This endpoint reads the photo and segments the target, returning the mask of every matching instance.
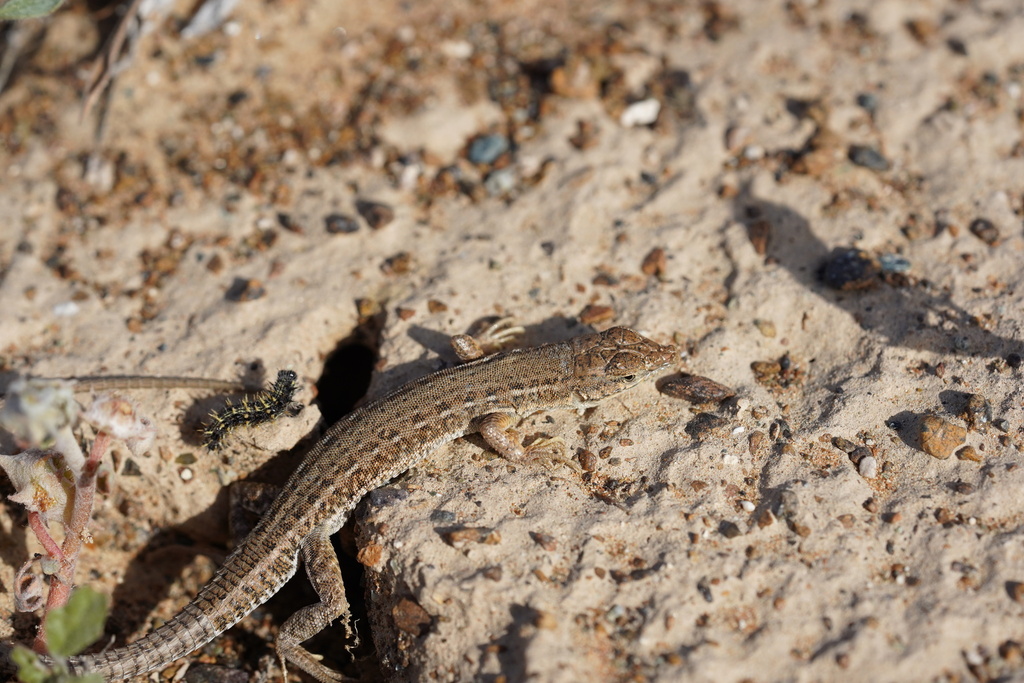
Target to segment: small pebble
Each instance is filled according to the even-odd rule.
[[[496,531],[492,529],[483,527],[462,527],[457,529],[448,530],[441,533],[442,540],[449,545],[456,548],[461,548],[471,543],[480,543],[488,545],[495,545],[500,544],[501,540],[500,534]]]
[[[850,161],[857,165],[877,171],[886,171],[890,169],[891,165],[889,161],[878,151],[871,147],[859,145],[851,145],[848,154]]]
[[[722,521],[719,527],[720,533],[727,538],[731,539],[742,535],[742,531],[740,529],[735,523],[728,521]]]
[[[592,325],[596,323],[609,321],[613,319],[615,315],[614,309],[609,306],[590,304],[585,307],[579,316],[579,321],[585,325]]]
[[[871,286],[876,283],[881,269],[879,263],[869,254],[862,250],[854,248],[836,249],[820,270],[820,278],[825,285],[833,289],[844,291],[863,289]]]
[[[772,224],[768,221],[763,219],[751,223],[747,228],[748,237],[755,252],[760,256],[764,256],[767,252],[770,245],[773,232]]]
[[[775,361],[755,361],[751,363],[751,369],[757,382],[772,390],[782,390],[801,385],[805,378],[805,373],[787,354]]]
[[[482,185],[490,196],[498,197],[509,193],[516,187],[517,178],[514,169],[510,167],[496,170],[489,174]]]
[[[510,146],[508,138],[503,135],[494,134],[476,138],[470,145],[467,156],[470,162],[475,164],[488,165],[492,164],[503,154],[509,150]]]
[[[383,548],[380,544],[371,542],[360,547],[357,553],[357,561],[365,567],[376,567],[381,561],[383,557]]]
[[[744,511],[749,513],[754,511],[756,507],[754,503],[750,501],[744,500],[740,500],[739,504]]]
[[[532,540],[543,549],[550,552],[552,551],[557,550],[557,540],[550,534],[539,532],[530,532],[529,534]]]
[[[865,458],[861,458],[860,462],[857,466],[857,471],[861,473],[859,474],[866,479],[872,479],[879,475],[879,461],[873,458],[875,456],[868,456]]]
[[[665,250],[661,248],[653,248],[644,259],[641,265],[641,271],[646,275],[655,276],[659,278],[663,277],[665,273],[667,263]]]
[[[857,445],[844,437],[834,437],[831,441],[832,445],[842,451],[848,454],[852,453],[857,447]]]
[[[421,606],[410,598],[402,598],[392,609],[393,622],[398,630],[418,638],[427,633],[433,620],[430,614]]]
[[[76,315],[80,309],[79,305],[73,301],[68,301],[60,303],[53,306],[52,310],[54,317],[70,317]]]
[[[878,104],[877,96],[872,93],[859,93],[856,98],[856,104],[873,116],[875,115]]]
[[[623,112],[620,118],[620,124],[624,127],[631,127],[648,125],[652,124],[656,121],[661,109],[661,105],[660,101],[654,98],[649,98],[629,105]]]
[[[376,230],[382,228],[391,222],[395,218],[394,210],[386,204],[369,201],[361,200],[356,202],[356,208],[358,212],[372,229]]]
[[[1019,369],[1024,363],[1024,358],[1019,354],[1014,352],[1007,355],[1005,359],[1007,363],[1011,368],[1015,369]]]
[[[963,651],[964,659],[969,666],[974,667],[982,667],[985,663],[985,657],[975,648],[968,648]]]
[[[904,273],[909,272],[911,265],[910,261],[904,257],[894,254],[882,254],[879,258],[879,263],[883,272],[892,273]]]
[[[720,402],[735,395],[735,391],[728,387],[705,377],[685,374],[669,378],[662,382],[659,389],[663,394],[698,404],[715,403]]]
[[[728,420],[719,416],[705,412],[701,412],[692,420],[688,423],[684,429],[687,434],[693,439],[697,441],[702,441],[720,431],[728,424]]]
[[[970,232],[990,246],[994,246],[999,242],[1000,236],[999,229],[995,226],[993,222],[985,218],[977,218],[971,222],[969,228]]]
[[[578,459],[582,468],[586,472],[591,472],[597,469],[597,456],[592,451],[586,450],[582,450],[578,455]]]
[[[456,513],[443,509],[437,509],[430,513],[430,523],[450,525],[455,523],[456,519]]]
[[[756,456],[766,448],[768,444],[768,437],[761,431],[753,431],[748,437],[748,451],[752,456]]]
[[[956,451],[957,459],[975,462],[982,462],[982,457],[973,446],[967,445]]]
[[[919,437],[921,450],[929,455],[938,459],[948,459],[955,449],[964,443],[967,433],[966,429],[935,415],[926,415],[921,420],[919,426]]]
[[[280,226],[290,232],[298,234],[302,234],[304,231],[301,225],[295,221],[291,214],[280,212],[277,215],[277,221]]]
[[[773,321],[762,319],[756,319],[752,322],[764,338],[775,338],[777,335],[777,329]]]
[[[1024,603],[1024,582],[1012,581],[1007,581],[1007,590],[1011,598],[1018,603]]]
[[[336,213],[328,215],[325,219],[325,225],[326,231],[330,234],[349,234],[358,231],[359,225],[355,218],[347,214]]]
[[[854,464],[859,466],[860,462],[865,458],[874,456],[871,449],[866,446],[857,446],[848,454],[850,459]]]
[[[967,400],[961,415],[965,420],[969,429],[973,431],[985,431],[988,424],[992,422],[992,414],[990,402],[982,396],[978,394],[968,394]]]
[[[229,301],[240,302],[245,302],[255,300],[263,297],[267,292],[260,281],[256,279],[235,278],[225,295]]]
[[[569,142],[576,148],[580,150],[588,149],[596,145],[598,141],[598,130],[593,121],[577,120],[577,132],[569,138]]]
[[[966,44],[964,41],[956,37],[950,37],[947,41],[947,46],[952,53],[959,56],[967,56],[968,52]]]
[[[381,271],[388,275],[399,275],[408,273],[411,269],[413,264],[413,260],[410,253],[402,251],[384,260],[381,266]]]

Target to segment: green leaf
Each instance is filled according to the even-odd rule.
[[[18,679],[24,683],[44,683],[51,672],[42,662],[36,654],[24,646],[16,646],[10,654],[11,659],[16,665],[18,669]]]
[[[39,17],[52,13],[62,4],[63,0],[9,0],[0,6],[0,20],[14,20],[27,19]]]
[[[102,635],[107,606],[107,597],[87,587],[75,589],[66,605],[49,613],[46,618],[45,629],[48,648],[53,655],[60,657],[67,657],[80,652],[95,641]]]

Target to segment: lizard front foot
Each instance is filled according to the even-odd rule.
[[[455,335],[450,339],[451,346],[460,359],[465,362],[473,360],[496,353],[516,343],[525,331],[523,327],[515,324],[515,320],[509,316],[498,319],[481,331],[473,335],[465,334]]]

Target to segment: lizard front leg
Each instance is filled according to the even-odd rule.
[[[472,335],[462,334],[451,336],[450,343],[452,348],[461,361],[466,362],[499,352],[510,346],[514,345],[525,331],[523,327],[516,325],[514,319],[510,317],[504,317],[497,320],[481,331]]]
[[[303,608],[291,615],[284,623],[278,636],[277,649],[285,679],[287,681],[286,660],[324,683],[354,680],[328,668],[319,661],[320,657],[311,653],[300,645],[323,629],[340,616],[348,633],[353,635],[350,610],[337,557],[328,534],[314,534],[302,541],[301,552],[307,574],[321,601]]]

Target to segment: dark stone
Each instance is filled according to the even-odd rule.
[[[878,262],[869,254],[862,250],[854,248],[834,250],[829,259],[822,267],[819,274],[823,283],[830,288],[843,291],[862,289],[869,287],[876,283],[881,268]]]

